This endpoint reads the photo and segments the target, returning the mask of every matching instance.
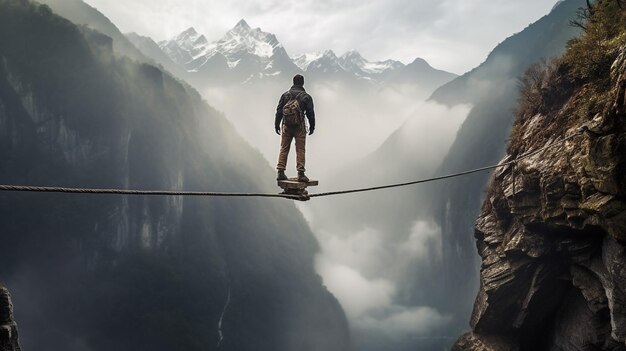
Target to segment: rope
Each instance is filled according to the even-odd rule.
[[[305,201],[311,198],[350,194],[402,187],[424,183],[459,177],[484,171],[505,167],[516,164],[520,161],[533,156],[548,149],[552,148],[583,133],[584,129],[580,129],[575,133],[533,152],[521,156],[511,161],[461,172],[403,183],[372,187],[305,195],[278,194],[260,193],[238,193],[216,192],[177,191],[143,190],[103,189],[54,187],[19,185],[4,185],[0,184],[0,191],[29,192],[65,193],[82,194],[101,194],[124,195],[168,196],[191,196],[214,197],[251,197],[274,198],[283,198],[287,199]]]
[[[25,185],[0,185],[0,191],[33,192],[62,193],[85,194],[100,194],[123,195],[136,195],[159,196],[193,196],[216,197],[253,197],[276,198],[283,198],[296,200],[300,200],[301,196],[296,195],[282,194],[252,193],[236,193],[214,192],[177,191],[143,190],[104,189],[73,188],[59,187],[29,186]]]

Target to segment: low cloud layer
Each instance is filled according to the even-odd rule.
[[[451,316],[446,315],[429,306],[408,306],[399,302],[398,295],[399,280],[403,279],[401,273],[414,266],[429,259],[436,259],[440,257],[440,231],[435,224],[417,220],[408,236],[390,240],[389,235],[369,228],[353,234],[343,232],[339,233],[318,232],[322,246],[321,254],[317,257],[316,266],[318,273],[323,277],[324,283],[340,301],[351,323],[353,329],[358,332],[380,334],[392,340],[406,339],[412,336],[430,336],[432,332],[443,330],[451,320]]]
[[[85,0],[99,9],[124,31],[132,31],[161,40],[168,38],[191,26],[206,34],[209,40],[217,40],[240,19],[245,18],[251,25],[276,34],[291,54],[329,49],[335,50],[340,53],[355,48],[372,60],[393,58],[409,62],[418,57],[424,58],[436,67],[456,73],[462,73],[478,65],[495,45],[514,33],[521,31],[530,23],[547,14],[556,1],[530,0],[522,2],[503,0],[477,0],[473,1],[457,0],[388,0],[358,1],[304,0],[293,2],[274,0],[257,1],[253,0],[220,1],[216,0],[129,0],[122,2],[106,0]]]

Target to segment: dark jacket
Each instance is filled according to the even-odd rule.
[[[279,101],[276,113],[275,120],[275,128],[280,128],[280,124],[283,118],[283,108],[289,100],[288,94],[290,93],[294,97],[300,94],[298,101],[301,109],[304,113],[309,122],[310,129],[313,130],[315,129],[315,116],[313,99],[306,91],[303,86],[299,86],[293,85],[290,90],[282,95]]]

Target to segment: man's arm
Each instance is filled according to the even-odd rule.
[[[310,130],[309,135],[313,134],[316,126],[315,114],[314,107],[313,98],[309,95],[305,105],[306,116],[309,122]]]
[[[277,108],[275,118],[275,129],[278,135],[279,133],[280,135],[280,124],[283,118],[283,108],[286,102],[284,101],[285,97],[283,93],[280,98]]]

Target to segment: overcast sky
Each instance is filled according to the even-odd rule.
[[[331,49],[340,54],[354,48],[371,60],[397,59],[407,63],[418,57],[424,58],[437,68],[457,73],[462,73],[480,64],[497,44],[512,34],[518,32],[550,11],[556,0],[355,0],[299,0],[295,1],[273,0],[128,0],[122,1],[100,0],[85,0],[105,14],[124,32],[134,32],[151,37],[157,41],[169,38],[192,26],[212,41],[216,40],[243,18],[252,26],[276,34],[290,55],[327,49]]]

